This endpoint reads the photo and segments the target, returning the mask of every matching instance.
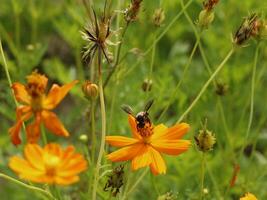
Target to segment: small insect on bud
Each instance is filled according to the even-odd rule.
[[[167,193],[158,197],[157,200],[176,200],[177,199],[177,195],[173,194],[173,192],[167,192]]]
[[[124,12],[124,18],[127,23],[129,23],[137,20],[137,16],[140,10],[142,0],[132,0],[131,4],[130,5]]]
[[[224,96],[228,91],[229,86],[227,84],[220,82],[216,82],[216,91],[215,89],[216,94],[220,96]]]
[[[199,133],[196,137],[195,135],[195,140],[199,150],[203,152],[207,152],[211,150],[216,142],[216,139],[214,135],[211,131],[207,130],[206,126],[207,120],[206,120],[202,130],[199,130]]]
[[[165,19],[165,13],[163,9],[161,8],[159,8],[155,10],[153,15],[152,17],[152,21],[155,26],[160,27]]]
[[[237,45],[241,45],[245,43],[247,41],[252,37],[258,35],[259,31],[259,21],[258,16],[254,13],[247,17],[243,20],[243,21],[241,25],[236,32],[234,38],[234,43]]]
[[[144,92],[151,91],[153,82],[151,79],[146,78],[143,82],[142,85],[142,89]]]
[[[207,9],[203,10],[202,10],[199,15],[198,24],[201,29],[207,29],[209,25],[213,22],[214,18],[214,12],[210,10],[205,10]]]
[[[103,190],[106,191],[110,191],[112,193],[113,197],[116,197],[119,192],[121,187],[123,186],[124,172],[124,167],[125,166],[121,165],[113,169],[110,175],[108,175],[108,179]]]
[[[93,83],[92,83],[89,81],[85,81],[83,85],[82,86],[82,90],[84,94],[84,96],[88,99],[93,99],[97,97],[98,96],[98,92],[99,90],[97,85]]]
[[[88,136],[85,134],[83,134],[79,136],[79,140],[84,143],[87,143],[88,139]]]

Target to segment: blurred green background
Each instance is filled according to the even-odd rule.
[[[181,10],[180,0],[144,1],[137,21],[130,25],[123,40],[121,56],[127,55],[105,89],[108,135],[130,135],[126,114],[119,108],[123,104],[130,104],[136,112],[141,111],[148,99],[156,100],[150,111],[150,115],[154,123],[158,123],[158,117],[167,105],[170,105],[166,113],[160,118],[160,122],[170,126],[174,124],[196,96],[209,76],[198,48],[187,71],[183,77],[183,72],[196,40],[193,28],[183,14],[176,21],[156,45],[152,77],[153,82],[151,91],[145,93],[142,89],[143,81],[149,77],[151,61],[151,51],[145,54],[146,50],[152,47],[154,38],[162,33]],[[207,199],[237,199],[249,190],[261,200],[267,199],[266,183],[267,179],[267,114],[266,94],[267,79],[266,62],[267,54],[266,41],[261,41],[257,65],[253,122],[245,152],[240,159],[236,158],[245,138],[249,117],[252,70],[257,42],[252,39],[245,47],[238,50],[227,63],[215,80],[228,86],[228,92],[223,96],[216,95],[215,86],[211,85],[189,115],[183,120],[191,125],[191,129],[186,137],[193,139],[201,125],[201,119],[208,117],[208,129],[215,133],[217,141],[213,151],[208,153],[205,186],[208,190]],[[82,40],[80,32],[88,21],[84,0],[0,0],[0,34],[12,81],[25,82],[25,78],[34,68],[47,75],[52,83],[64,84],[76,79],[80,80],[80,84],[74,88],[55,111],[71,134],[71,138],[56,138],[51,134],[47,135],[50,141],[56,141],[62,144],[75,144],[82,152],[84,147],[78,139],[81,134],[87,134],[89,130],[88,115],[90,104],[83,96],[81,89],[81,83],[89,77],[89,68],[82,58],[82,51],[86,43]],[[178,157],[165,156],[168,169],[167,174],[154,177],[147,175],[129,199],[154,199],[170,190],[177,195],[177,199],[199,199],[201,155],[194,145],[189,151]],[[255,0],[236,1],[232,0],[221,0],[215,9],[215,19],[209,29],[202,34],[201,43],[208,62],[213,72],[232,47],[231,39],[244,17],[255,11],[264,18],[267,10],[267,2]],[[0,133],[0,171],[15,177],[7,165],[9,156],[21,153],[21,147],[17,148],[11,144],[8,131],[15,119],[15,106],[4,70],[2,58],[0,58],[0,91],[0,116],[1,120]],[[0,192],[2,200],[38,199],[37,195],[21,187],[0,179]],[[121,12],[129,5],[130,0],[117,0],[112,2],[111,8],[113,17],[111,28],[115,32],[110,39],[115,43],[120,36],[121,29],[125,24]],[[90,199],[90,197],[78,197],[79,191],[88,176],[83,176],[82,182],[63,189],[67,199]],[[197,21],[198,15],[202,8],[202,2],[198,0],[192,2],[186,10],[193,22]],[[161,27],[157,28],[152,24],[152,17],[155,9],[163,7],[166,18]],[[240,164],[240,172],[235,186],[229,189],[229,184],[236,163]],[[103,10],[104,0],[93,1],[93,8],[99,16]],[[100,141],[100,121],[99,108],[97,108],[96,121]],[[103,67],[104,79],[110,70],[110,66],[105,63]],[[143,172],[143,168],[133,174],[133,180]],[[108,49],[114,54],[117,47],[113,46]],[[174,89],[182,78],[182,83],[178,90]],[[256,143],[255,151],[251,152],[251,146]],[[103,179],[101,188],[106,183]]]

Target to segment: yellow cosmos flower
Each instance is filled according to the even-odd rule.
[[[257,199],[254,195],[250,193],[246,193],[245,196],[240,198],[240,200],[257,200]]]
[[[12,170],[16,172],[21,179],[23,179],[39,183],[43,183],[63,185],[68,185],[78,181],[79,179],[78,174],[83,171],[87,168],[87,163],[84,158],[81,154],[75,153],[75,150],[73,146],[69,146],[65,149],[62,149],[58,144],[54,143],[50,143],[43,148],[36,144],[26,144],[24,151],[24,155],[25,159],[17,156],[12,156],[9,162],[9,166]]]
[[[64,127],[54,112],[49,111],[54,109],[67,94],[72,87],[78,82],[74,81],[61,87],[54,83],[47,96],[46,93],[46,88],[48,80],[46,76],[42,75],[35,71],[31,75],[27,76],[27,84],[25,85],[17,82],[12,85],[13,90],[16,98],[19,102],[25,104],[17,108],[16,113],[16,122],[14,126],[9,129],[9,133],[13,144],[17,145],[21,143],[19,135],[20,130],[22,126],[23,122],[29,120],[33,116],[35,121],[27,126],[26,125],[27,138],[28,143],[36,143],[40,136],[40,124],[44,123],[45,127],[52,132],[57,135],[65,136],[69,136],[68,131]]]
[[[118,147],[124,147],[120,149],[107,155],[108,159],[114,162],[125,161],[132,160],[132,170],[136,170],[145,166],[149,166],[153,174],[166,174],[166,166],[165,162],[162,157],[161,153],[172,155],[178,155],[184,152],[189,148],[191,144],[189,140],[181,140],[182,136],[189,131],[189,125],[185,123],[177,124],[172,127],[168,128],[165,125],[161,124],[154,127],[150,131],[146,131],[146,134],[140,134],[137,129],[136,121],[134,117],[128,114],[128,119],[132,132],[133,138],[131,138],[120,136],[106,136],[106,142],[113,146]]]

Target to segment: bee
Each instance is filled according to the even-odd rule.
[[[144,137],[147,137],[151,135],[153,130],[153,126],[149,117],[149,115],[148,111],[152,105],[153,104],[153,100],[151,100],[146,103],[146,104],[143,111],[141,111],[135,115],[131,107],[127,105],[122,105],[122,107],[121,107],[123,110],[124,111],[135,118],[136,122],[136,127],[139,134]]]

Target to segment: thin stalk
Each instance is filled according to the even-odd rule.
[[[41,124],[41,129],[42,139],[45,146],[47,143],[47,139],[45,129],[43,124]]]
[[[205,156],[205,152],[202,152],[201,168],[201,185],[200,198],[201,200],[205,199],[204,196],[204,187],[205,171],[205,161],[206,163]]]
[[[96,200],[96,196],[99,179],[99,173],[102,159],[104,152],[105,145],[106,127],[106,118],[105,103],[104,98],[103,85],[101,69],[101,52],[99,49],[98,56],[98,63],[99,81],[99,87],[100,101],[101,119],[101,124],[102,128],[101,133],[101,141],[100,146],[99,153],[96,165],[95,172],[93,187],[92,199],[95,200]]]
[[[164,109],[160,115],[158,119],[158,121],[160,121],[162,117],[167,111],[169,107],[175,98],[179,90],[180,86],[182,83],[192,61],[193,57],[194,56],[200,40],[200,37],[198,37],[195,43],[188,60],[184,69],[181,78],[175,88],[171,96],[171,100],[170,98],[169,102]]]
[[[250,132],[253,119],[254,109],[254,101],[255,91],[256,73],[258,57],[259,53],[260,45],[258,44],[256,48],[256,50],[254,58],[253,69],[251,83],[251,91],[250,104],[250,108],[249,119],[247,128],[244,142],[240,151],[240,155],[242,155],[242,151],[243,153],[245,147],[247,143],[247,142]]]
[[[148,167],[147,169],[143,171],[143,172],[132,186],[129,190],[125,192],[122,198],[122,200],[126,200],[129,194],[133,192],[134,190],[138,185],[147,173],[148,171]]]
[[[24,183],[2,173],[0,173],[0,177],[1,177],[9,181],[11,181],[11,182],[24,187],[30,190],[38,192],[43,194],[47,196],[48,198],[49,196],[49,199],[53,200],[57,200],[51,193],[38,187],[32,186]]]
[[[234,51],[234,48],[232,48],[227,55],[223,60],[216,70],[213,73],[201,89],[199,93],[192,103],[191,104],[181,116],[178,120],[177,123],[180,123],[188,113],[189,113],[199,100],[210,84],[226,63],[232,55]]]

